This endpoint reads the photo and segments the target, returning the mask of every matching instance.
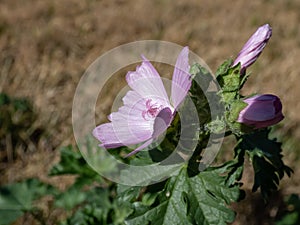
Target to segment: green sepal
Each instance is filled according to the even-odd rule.
[[[224,92],[230,92],[239,90],[242,78],[240,75],[240,68],[241,70],[240,64],[236,64],[238,65],[232,67],[229,63],[233,61],[230,60],[227,60],[219,67],[216,73],[216,77],[219,84]]]
[[[233,62],[233,60],[232,59],[228,59],[222,63],[218,68],[216,72],[216,77],[218,77],[228,73],[228,71],[230,68]]]
[[[211,133],[218,134],[225,132],[226,128],[226,124],[224,120],[225,119],[216,118],[216,119],[208,123],[205,128]]]
[[[240,68],[241,70],[240,64],[236,64],[238,65],[232,67],[231,64],[232,64],[232,60],[227,60],[221,65],[217,71],[217,80],[222,90],[221,90],[219,94],[221,95],[224,103],[228,104],[233,100],[240,97],[238,93],[241,88],[242,84],[243,77],[240,74]]]
[[[226,117],[228,122],[230,123],[234,123],[238,118],[240,113],[248,104],[241,100],[236,100],[230,104],[230,109],[231,110],[227,111],[227,115]]]
[[[239,136],[245,133],[248,133],[253,131],[253,128],[241,123],[237,122],[240,113],[247,105],[248,104],[241,100],[235,100],[229,105],[227,105],[227,109],[225,114],[226,122],[228,126],[228,127],[231,131],[233,133]]]

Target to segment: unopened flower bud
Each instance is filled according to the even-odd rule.
[[[246,68],[253,64],[257,59],[263,50],[266,44],[270,38],[272,34],[272,28],[267,24],[265,24],[257,29],[257,30],[250,38],[239,53],[233,64],[233,66],[238,65],[236,64],[241,63],[241,74],[245,73]]]
[[[267,94],[263,95],[258,95],[248,98],[244,100],[243,101],[248,104],[243,110],[239,113],[238,122],[251,126],[253,126],[256,128],[262,128],[270,126],[275,124],[281,121],[284,117],[282,113],[282,105],[280,99],[276,96],[270,94]]]

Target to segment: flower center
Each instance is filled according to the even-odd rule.
[[[142,115],[145,120],[149,120],[156,117],[158,113],[162,110],[163,106],[158,104],[159,103],[152,103],[152,99],[148,99],[146,102],[146,111],[145,109],[142,113]]]

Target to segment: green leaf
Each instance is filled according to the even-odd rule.
[[[117,186],[117,193],[118,197],[121,202],[128,202],[136,200],[139,196],[141,188],[141,187],[134,186],[130,186],[119,184]]]
[[[110,199],[110,194],[108,190],[109,189],[105,189],[97,187],[86,192],[86,204],[84,204],[76,210],[74,214],[71,216],[65,221],[60,224],[70,225],[81,224],[79,225],[101,224],[105,225],[108,224],[108,216],[110,209],[111,211],[112,205]]]
[[[60,153],[61,151],[60,162],[51,168],[49,175],[53,176],[56,175],[73,174],[80,175],[86,177],[94,177],[99,175],[91,168],[89,166],[79,151],[75,151],[72,146],[69,146],[61,148]]]
[[[69,218],[60,224],[69,225],[78,225],[76,224],[85,225],[95,224],[108,225],[106,224],[119,225],[124,224],[125,219],[132,211],[131,207],[127,204],[120,204],[120,199],[114,195],[115,191],[115,185],[109,188],[111,189],[99,187],[95,187],[85,192],[85,200]]]
[[[143,166],[143,169],[138,170],[134,167],[130,167],[127,169],[122,170],[120,178],[120,182],[124,184],[130,184],[136,186],[143,186],[147,185],[151,183],[160,181],[171,175],[173,175],[177,174],[180,169],[182,165],[181,164],[169,165],[161,165],[158,163],[155,164]]]
[[[33,111],[33,107],[31,103],[26,99],[25,98],[21,98],[19,99],[17,98],[13,100],[13,103],[12,101],[15,111],[29,112],[27,111],[31,112]]]
[[[38,180],[34,179],[30,179],[23,182],[15,183],[1,187],[0,188],[0,225],[10,224],[18,218],[23,215],[23,213],[35,210],[35,206],[33,205],[33,201],[43,196],[43,195],[52,194],[56,191],[53,187],[43,183]]]
[[[107,149],[98,147],[99,143],[99,142],[91,133],[87,135],[83,143],[78,144],[80,151],[82,159],[86,161],[87,162],[86,166],[88,166],[91,170],[90,165],[93,169],[93,170],[102,175],[108,174],[108,176],[110,176],[114,173],[118,173],[118,170],[117,159],[125,163],[125,164],[128,163],[128,159],[124,159],[125,154],[122,154],[124,150],[129,149],[125,146],[114,149],[109,149],[109,158],[107,155]]]
[[[179,174],[173,177],[168,181],[164,190],[160,194],[156,202],[150,207],[145,207],[144,210],[139,210],[140,204],[135,208],[135,212],[126,220],[126,224],[131,225],[147,224],[156,225],[170,224],[174,225],[189,224],[224,224],[234,221],[235,213],[226,206],[234,201],[238,200],[240,196],[240,192],[237,186],[231,187],[226,186],[225,181],[227,179],[219,174],[225,169],[211,169],[200,173],[196,176],[189,178],[186,168],[182,168]]]
[[[226,206],[232,202],[238,201],[241,197],[241,192],[237,186],[228,187],[225,182],[226,178],[220,175],[222,168],[214,170],[206,171],[191,179],[192,181],[190,186],[191,192],[189,192],[191,204],[189,213],[191,218],[193,218],[193,224],[226,224],[234,221],[235,213],[230,209]]]
[[[188,221],[187,214],[187,207],[183,201],[184,201],[182,194],[187,187],[185,183],[186,170],[184,168],[178,176],[172,177],[167,186],[165,191],[161,193],[161,201],[159,205],[155,207],[151,208],[144,208],[148,211],[143,212],[139,212],[138,208],[139,205],[136,206],[137,210],[134,210],[138,213],[133,216],[135,217],[126,221],[126,224],[134,225],[143,224],[151,224],[155,225],[164,224],[192,224]]]
[[[72,209],[79,204],[86,200],[86,193],[79,190],[78,189],[76,186],[73,186],[71,187],[65,191],[55,196],[55,206],[59,208],[64,208],[62,209],[70,210]]]
[[[10,102],[10,98],[8,97],[9,96],[4,93],[0,93],[0,106],[9,104]]]
[[[242,151],[246,151],[246,152],[250,157],[252,161],[255,174],[255,181],[253,187],[254,193],[259,187],[263,197],[266,202],[274,190],[277,190],[279,182],[283,177],[285,173],[290,176],[292,172],[291,168],[285,165],[282,159],[282,154],[281,143],[274,139],[270,139],[269,136],[271,129],[263,129],[252,133],[243,135],[240,137],[240,141],[237,147]]]
[[[241,180],[243,173],[244,167],[244,163],[245,151],[240,149],[237,144],[237,147],[233,150],[235,150],[235,158],[232,160],[224,164],[224,167],[227,167],[227,171],[229,171],[227,175],[226,182],[229,186],[231,186],[237,183]]]

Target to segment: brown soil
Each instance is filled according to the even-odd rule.
[[[74,143],[71,120],[72,101],[76,86],[85,70],[96,58],[108,50],[125,43],[145,39],[170,41],[184,46],[188,45],[190,49],[202,57],[213,70],[225,59],[236,56],[244,43],[257,27],[267,22],[273,27],[273,36],[256,64],[251,67],[252,75],[243,92],[275,93],[283,100],[285,118],[281,132],[289,134],[290,139],[296,143],[300,136],[300,106],[298,98],[300,97],[299,81],[300,69],[298,62],[300,58],[300,0],[267,0],[215,1],[203,0],[179,1],[161,0],[148,1],[118,0],[105,1],[89,0],[40,1],[2,0],[0,4],[0,91],[5,92],[12,96],[27,97],[33,102],[39,115],[39,123],[45,125],[51,137],[51,141],[41,145],[33,152],[29,152],[10,163],[2,163],[1,184],[20,180],[32,176],[47,179],[47,170],[58,158],[57,147]],[[286,148],[284,152],[286,162],[294,168],[295,174],[291,179],[284,179],[281,194],[295,193],[299,194],[299,171],[296,167],[300,153],[298,149]],[[241,207],[236,207],[239,214],[236,224],[269,224],[266,222],[258,223],[249,219],[257,216],[255,208],[261,201],[258,196],[245,200]],[[108,112],[112,99],[103,97],[101,119]],[[67,178],[62,186],[67,185],[71,180]],[[245,182],[245,188],[249,189],[250,185]],[[62,182],[50,181],[57,184]],[[286,145],[292,147],[296,145]]]

